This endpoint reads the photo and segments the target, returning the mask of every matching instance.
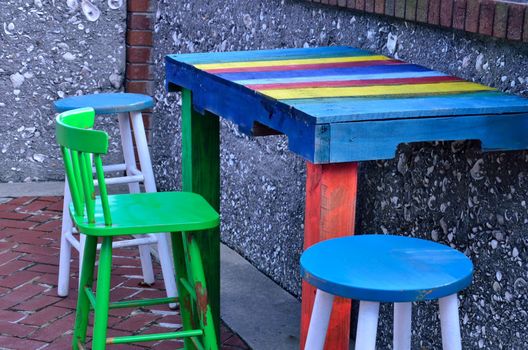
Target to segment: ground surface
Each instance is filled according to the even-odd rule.
[[[72,330],[75,316],[77,273],[78,260],[77,254],[73,252],[71,287],[71,294],[65,298],[57,298],[56,291],[59,254],[60,221],[62,206],[62,197],[20,197],[0,199],[0,349],[66,349],[70,347]],[[148,308],[111,310],[109,322],[109,335],[117,336],[153,332],[161,332],[177,330],[182,323],[178,311],[172,311],[164,306],[153,306]],[[161,279],[159,266],[155,264],[157,280],[152,288],[139,287],[141,271],[136,249],[120,249],[115,252],[111,299],[116,300],[134,298],[164,297],[163,283]],[[124,345],[112,346],[108,349],[171,349],[180,348],[184,345],[178,341],[163,341]],[[239,337],[223,324],[221,335],[222,349],[250,349]]]

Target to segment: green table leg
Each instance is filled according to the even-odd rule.
[[[216,211],[220,211],[220,184],[219,117],[212,115],[203,116],[192,109],[192,92],[183,88],[182,95],[182,161],[183,191],[190,191],[202,195]],[[208,297],[218,339],[220,334],[220,239],[219,228],[195,233],[198,245],[202,254],[208,292]]]

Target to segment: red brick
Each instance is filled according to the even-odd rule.
[[[523,40],[524,42],[528,42],[528,6],[525,10],[524,22],[523,35]]]
[[[328,0],[327,4],[328,3],[330,5],[337,5],[337,0]]]
[[[405,0],[395,0],[395,17],[401,18],[405,18]]]
[[[167,340],[160,343],[159,343],[152,347],[153,350],[166,350],[179,349],[184,347],[184,343],[182,341],[176,340]]]
[[[57,266],[58,269],[59,256],[58,255],[53,257],[47,256],[49,255],[35,254],[28,254],[23,257],[19,259],[21,260],[36,263],[51,265]]]
[[[386,0],[385,3],[385,15],[392,16],[394,16],[395,8],[395,0]]]
[[[31,265],[31,263],[26,261],[16,260],[15,260],[4,264],[0,266],[0,276],[7,276],[17,272],[26,268]]]
[[[153,79],[153,66],[149,64],[140,64],[128,63],[127,65],[126,74],[126,78],[129,80],[149,80]]]
[[[152,61],[152,48],[144,47],[127,47],[127,62],[136,63],[151,63]]]
[[[467,0],[466,16],[465,25],[465,30],[469,32],[476,33],[478,32],[480,1],[481,0]]]
[[[18,271],[0,280],[0,286],[8,288],[13,288],[21,286],[39,277],[40,275],[39,273],[23,270],[22,271]]]
[[[506,36],[507,30],[508,8],[508,4],[501,2],[496,2],[495,13],[494,12],[493,37],[503,38],[507,37]]]
[[[50,248],[46,247],[44,250],[42,247],[28,244],[20,244],[15,248],[13,248],[13,251],[25,253],[36,254],[50,256],[54,256],[58,255],[59,251],[58,249],[54,248]]]
[[[425,22],[427,22],[428,16],[428,14],[429,0],[418,0],[417,2],[416,17],[416,21],[424,23]]]
[[[23,220],[29,217],[30,215],[31,214],[19,213],[12,211],[0,211],[0,219],[6,219],[19,220]]]
[[[507,38],[511,40],[521,40],[522,38],[523,23],[525,6],[518,4],[509,4],[508,19]]]
[[[152,46],[153,42],[153,32],[149,30],[150,31],[129,30],[127,33],[127,44],[129,45],[140,46]]]
[[[29,221],[22,221],[6,219],[0,219],[0,227],[13,228],[17,228],[26,229],[31,227],[35,224],[34,223]]]
[[[152,28],[152,15],[146,14],[135,14],[133,13],[128,15],[127,22],[127,26],[128,30],[134,29],[135,30],[151,30]]]
[[[365,0],[356,0],[356,9],[362,11],[366,10],[365,9]]]
[[[18,205],[14,205],[8,204],[2,203],[4,204],[0,204],[0,212],[12,212],[16,210],[17,207],[18,209]],[[10,203],[12,202],[7,202]]]
[[[374,11],[374,4],[375,0],[365,0],[365,11],[371,13],[375,12]]]
[[[62,224],[60,220],[52,220],[34,227],[33,230],[51,232],[60,232],[60,231]]]
[[[132,93],[141,93],[149,95],[152,95],[154,91],[154,82],[152,81],[127,81],[126,84],[126,91]]]
[[[38,295],[31,299],[25,301],[12,308],[14,309],[24,311],[39,311],[39,310],[52,305],[57,302],[62,300],[62,298],[44,295]]]
[[[457,29],[461,29],[463,30],[465,25],[466,9],[466,0],[455,0],[454,2],[453,13],[453,28]]]
[[[113,328],[120,330],[129,331],[134,331],[149,325],[159,319],[160,317],[159,315],[148,313],[142,313],[144,314],[139,314],[132,316],[125,320],[113,326]]]
[[[384,14],[385,8],[385,0],[375,0],[374,8],[374,12],[378,14]]]
[[[338,0],[338,6],[342,7],[346,7],[347,5],[347,0]]]
[[[71,347],[72,339],[72,335],[70,334],[66,334],[55,340],[45,349],[48,350],[59,350],[68,349]]]
[[[493,33],[493,25],[495,6],[495,0],[486,0],[481,2],[480,8],[479,25],[479,34],[492,35]]]
[[[26,339],[22,339],[8,336],[0,336],[0,348],[3,348],[19,350],[34,350],[43,348],[47,343],[38,341]]]
[[[50,216],[48,215],[31,215],[31,216],[26,219],[26,220],[34,222],[42,223],[46,222],[50,220]]]
[[[452,25],[453,13],[453,0],[441,0],[440,11],[440,25],[446,27],[451,27]]]
[[[31,325],[42,326],[47,324],[61,317],[62,317],[71,312],[69,310],[59,307],[51,306],[39,311],[32,314],[20,322],[21,323]]]
[[[54,321],[46,326],[31,334],[31,339],[39,340],[47,342],[51,342],[60,337],[65,333],[73,329],[75,319],[75,315],[73,312],[68,315],[59,319]]]
[[[127,8],[129,12],[152,12],[153,10],[153,5],[155,1],[156,0],[127,0]]]
[[[31,333],[32,332],[37,329],[37,327],[9,322],[4,320],[0,320],[0,331],[3,335],[19,337],[24,337]]]
[[[46,201],[54,203],[59,202],[63,203],[62,202],[63,198],[62,196],[43,196],[38,198],[41,201]]]
[[[49,206],[53,204],[48,201],[35,200],[29,204],[26,205],[18,208],[17,211],[22,212],[35,212],[46,209]]]
[[[32,284],[24,286],[24,288],[17,289],[7,294],[3,295],[0,299],[0,308],[5,309],[11,307],[20,303],[38,294],[41,294],[45,289],[44,287]]]
[[[429,24],[438,25],[440,22],[440,8],[441,0],[429,0],[428,17],[427,21]]]
[[[0,310],[0,320],[10,322],[15,322],[21,319],[26,315],[23,313],[13,311],[5,310]]]
[[[405,7],[405,19],[407,20],[414,21],[416,18],[416,14],[417,0],[406,0]]]
[[[348,8],[355,9],[356,4],[356,0],[347,0],[347,6]]]
[[[31,197],[26,196],[22,197],[19,197],[12,200],[8,202],[10,206],[11,205],[15,205],[19,206],[25,204],[27,204],[32,201],[36,199],[36,197]]]

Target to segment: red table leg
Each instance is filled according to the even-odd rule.
[[[355,214],[357,187],[357,176],[358,166],[357,162],[349,163],[323,164],[318,165],[307,162],[306,198],[304,250],[317,242],[332,238],[345,236],[354,234]],[[351,300],[337,297],[335,299],[325,346],[325,350],[349,350]],[[315,296],[315,288],[304,282],[302,288],[301,344],[301,349],[304,348],[311,313]]]

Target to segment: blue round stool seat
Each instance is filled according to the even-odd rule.
[[[154,102],[152,97],[146,95],[133,93],[101,93],[99,94],[94,94],[70,97],[59,100],[54,103],[55,107],[58,112],[62,112],[85,107],[91,107],[95,109],[96,114],[110,114],[126,112],[140,111],[154,107]]]
[[[334,295],[359,300],[381,302],[408,302],[437,299],[456,293],[469,285],[472,279],[473,265],[470,259],[460,252],[447,246],[426,240],[392,235],[369,235],[351,236],[323,241],[307,249],[301,256],[301,271],[304,280],[319,289]]]

